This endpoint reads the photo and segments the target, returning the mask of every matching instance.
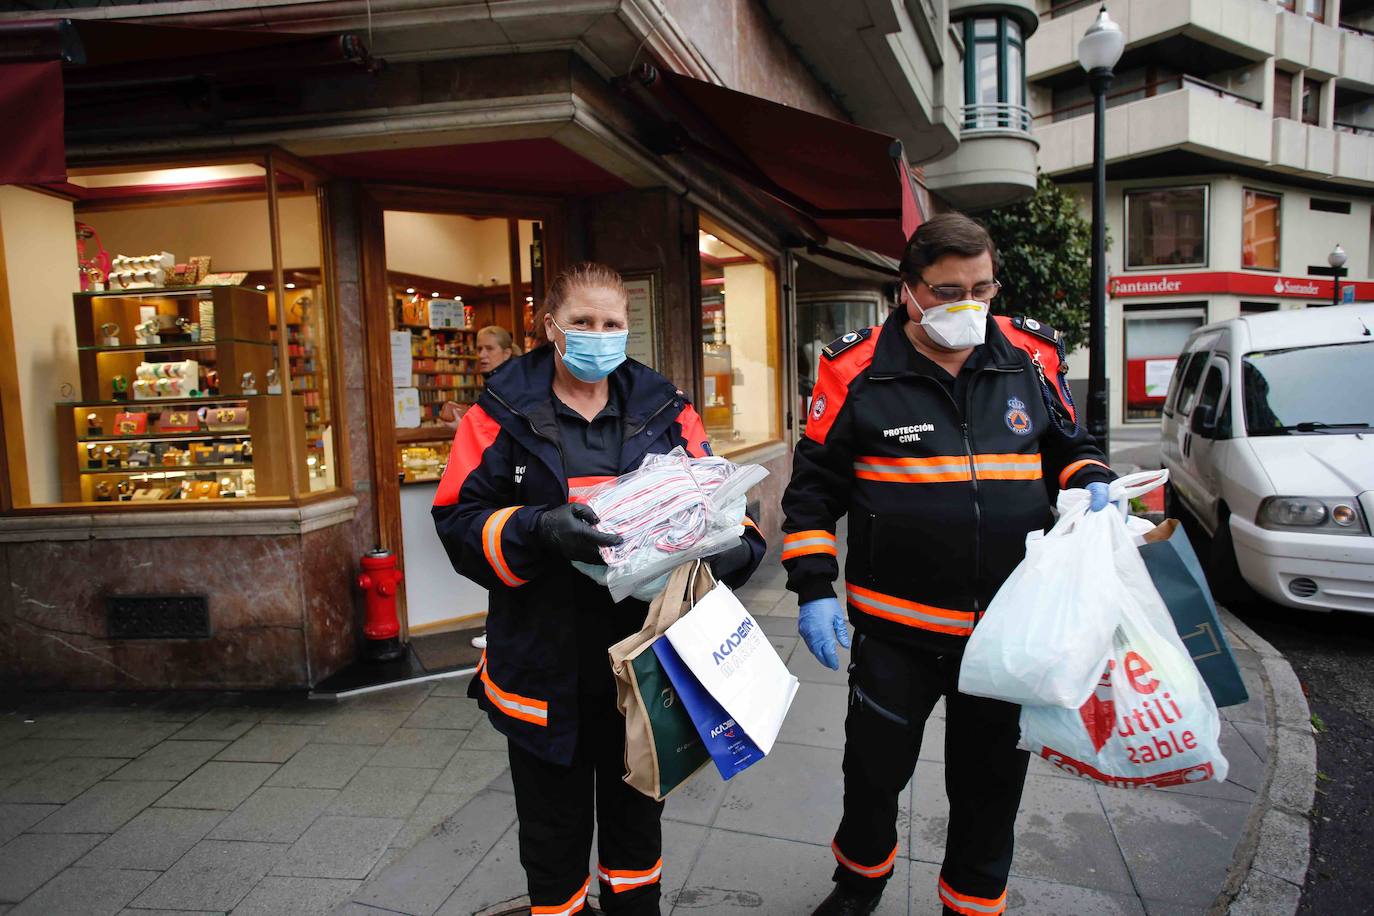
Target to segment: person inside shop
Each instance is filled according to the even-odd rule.
[[[1087,488],[1094,512],[1106,508],[1113,474],[1098,446],[1043,380],[1027,351],[1054,352],[1057,333],[1034,320],[990,320],[990,302],[998,292],[996,248],[983,225],[959,213],[943,213],[925,222],[913,234],[901,263],[902,301],[881,326],[848,332],[824,349],[805,434],[795,450],[793,474],[782,500],[786,586],[799,596],[799,634],[822,665],[839,669],[838,643],[851,646],[845,611],[832,586],[838,575],[836,523],[848,515],[846,597],[854,634],[843,762],[843,814],[833,841],[835,888],[812,916],[865,916],[875,911],[898,855],[898,800],[914,773],[926,720],[940,697],[946,698],[945,774],[951,816],[937,891],[944,915],[991,916],[1004,912],[1014,827],[1029,756],[1019,748],[1019,706],[957,692],[961,653],[988,603],[1024,556],[1027,534],[1046,529],[1058,488]]]
[[[560,273],[549,287],[543,329],[550,343],[504,365],[462,418],[432,511],[438,534],[458,572],[491,589],[487,647],[468,690],[506,739],[519,823],[519,848],[534,916],[577,913],[585,907],[592,880],[588,866],[594,827],[597,831],[600,907],[606,914],[658,914],[662,870],[660,817],[664,806],[624,783],[625,721],[619,710],[607,649],[642,626],[649,606],[632,598],[615,604],[606,589],[570,564],[603,562],[599,548],[619,543],[619,536],[598,530],[596,513],[575,499],[579,490],[638,468],[644,456],[682,448],[695,457],[711,453],[702,421],[681,390],[662,375],[626,357],[628,298],[621,276],[608,266],[582,262]],[[746,535],[710,561],[716,576],[732,587],[744,584],[761,560],[766,545],[755,527],[746,525]]]
[[[520,350],[514,343],[511,333],[500,325],[490,325],[479,330],[476,336],[477,367],[485,385],[494,371],[513,357],[520,354]],[[456,431],[465,407],[449,400],[441,407],[440,420],[445,426]],[[487,643],[486,632],[471,639],[471,646],[485,650]]]

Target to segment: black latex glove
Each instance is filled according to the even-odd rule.
[[[745,538],[740,537],[735,545],[711,557],[708,562],[715,577],[722,580],[735,574],[747,568],[752,559],[752,550]]]
[[[546,511],[540,516],[536,524],[537,535],[545,546],[569,560],[592,564],[605,565],[598,548],[602,546],[615,546],[622,543],[622,537],[616,534],[601,531],[594,527],[600,519],[589,506],[581,503],[569,503]]]

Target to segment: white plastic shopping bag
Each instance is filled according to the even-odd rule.
[[[1133,550],[1140,569],[1126,572],[1134,599],[1120,609],[1120,623],[1114,635],[1111,655],[1092,694],[1079,709],[1028,705],[1021,710],[1021,746],[1072,775],[1123,788],[1161,787],[1225,779],[1229,766],[1219,747],[1219,716],[1208,688],[1178,636],[1166,606],[1154,588],[1143,562]]]
[[[798,679],[787,669],[764,632],[726,585],[718,585],[666,631],[666,636],[677,654],[703,687],[765,755],[770,752],[798,688]]]
[[[1058,500],[1058,520],[1046,535],[1028,541],[1026,556],[1000,588],[968,641],[960,667],[959,691],[1014,703],[1079,708],[1090,697],[1109,658],[1122,607],[1130,601],[1129,585],[1122,577],[1117,561],[1127,553],[1139,565],[1134,540],[1121,513],[1110,509],[1091,513],[1086,489],[1062,490]],[[1109,497],[1113,502],[1144,494],[1167,481],[1167,471],[1129,475],[1112,482]]]

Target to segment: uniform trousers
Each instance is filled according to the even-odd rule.
[[[658,916],[662,860],[660,818],[664,806],[623,782],[625,719],[617,709],[614,696],[600,692],[580,698],[578,743],[570,767],[551,763],[509,741],[509,756],[518,820],[520,858],[527,877],[532,916],[567,916],[584,910],[593,877],[587,872],[594,828],[599,828],[596,879],[600,886],[600,907],[605,913],[620,916]]]
[[[850,668],[850,701],[846,720],[843,817],[832,846],[838,863],[833,879],[863,894],[880,894],[891,875],[898,849],[896,826],[899,797],[911,779],[920,750],[924,724],[941,696],[946,697],[944,773],[950,813],[938,892],[945,913],[985,916],[1005,911],[1007,876],[1012,862],[1014,826],[1030,755],[1018,749],[1020,706],[958,693],[959,657],[858,634]]]

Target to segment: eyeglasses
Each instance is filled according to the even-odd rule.
[[[961,286],[943,285],[933,285],[918,277],[917,282],[925,285],[940,303],[952,303],[970,299],[987,302],[996,297],[1001,288],[1000,282],[994,280],[981,282],[970,289]]]

